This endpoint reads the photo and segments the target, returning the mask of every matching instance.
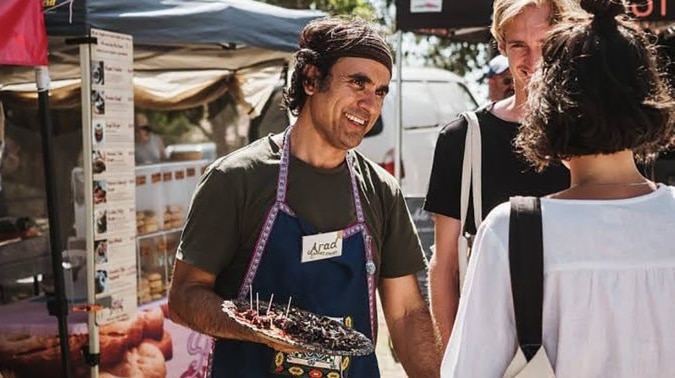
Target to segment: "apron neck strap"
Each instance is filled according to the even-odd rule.
[[[276,202],[281,203],[285,203],[288,181],[288,173],[290,157],[290,134],[293,128],[293,125],[290,125],[285,131],[283,137],[283,142],[281,154],[281,159],[278,177],[276,196]]]
[[[358,182],[356,178],[356,171],[354,166],[356,161],[356,157],[355,153],[351,150],[349,150],[346,156],[346,159],[349,172],[352,190],[352,195],[354,202],[357,219],[357,222],[361,224],[365,224],[365,221],[363,213],[363,209],[361,203],[360,195],[358,187]]]
[[[285,204],[288,182],[288,176],[290,161],[290,135],[294,126],[292,125],[285,130],[283,137],[283,144],[281,154],[281,159],[278,178],[276,196],[276,202]],[[346,155],[346,161],[350,177],[353,199],[358,223],[365,223],[358,186],[356,178],[355,167],[354,168],[356,157],[353,151],[349,150]]]

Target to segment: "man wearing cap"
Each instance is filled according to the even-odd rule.
[[[291,84],[283,101],[298,120],[283,133],[263,138],[213,163],[202,177],[194,195],[178,251],[169,298],[169,309],[172,320],[216,338],[211,367],[212,377],[273,377],[277,376],[328,377],[380,377],[378,363],[374,352],[364,356],[339,356],[311,353],[269,339],[229,319],[221,310],[222,300],[257,298],[291,306],[342,321],[375,342],[377,327],[375,291],[379,290],[383,310],[398,357],[409,377],[439,377],[440,349],[434,335],[430,316],[414,275],[425,268],[424,256],[400,187],[389,174],[354,150],[377,120],[391,80],[392,57],[385,40],[364,21],[326,18],[310,22],[301,33]]]
[[[505,56],[500,54],[490,60],[485,78],[487,79],[488,89],[488,97],[490,102],[494,102],[502,100],[513,95],[514,93],[513,82],[513,78],[509,68],[508,60]]]

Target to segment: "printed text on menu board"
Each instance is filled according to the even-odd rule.
[[[97,40],[91,47],[92,167],[94,209],[93,213],[95,277],[94,282],[97,303],[104,308],[96,314],[100,325],[128,318],[137,311],[137,269],[135,241],[136,232],[135,219],[134,127],[133,68],[133,43],[132,36],[93,29],[90,35]]]

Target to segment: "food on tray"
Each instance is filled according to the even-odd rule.
[[[279,343],[307,351],[333,355],[368,355],[374,350],[371,340],[356,330],[347,327],[342,323],[324,316],[317,315],[297,308],[278,305],[273,303],[267,312],[269,303],[260,301],[254,308],[250,302],[236,301],[224,301],[222,307],[225,313],[239,323]]]

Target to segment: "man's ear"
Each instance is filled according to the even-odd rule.
[[[305,92],[308,96],[313,94],[316,90],[318,84],[319,72],[318,68],[313,65],[309,64],[304,68],[305,78],[303,82],[303,87]]]
[[[497,44],[498,52],[499,50],[500,54],[508,58],[505,52],[505,49],[503,43],[499,42]]]

